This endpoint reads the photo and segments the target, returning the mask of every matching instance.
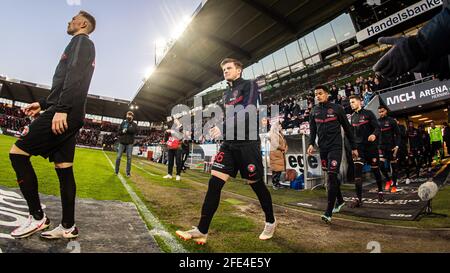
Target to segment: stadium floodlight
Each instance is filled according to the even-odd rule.
[[[410,117],[412,118],[419,118],[423,116],[421,115],[416,115],[414,116]]]
[[[154,66],[147,68],[147,69],[145,73],[145,80],[149,79],[154,72],[155,71],[155,67]]]
[[[189,16],[184,16],[181,21],[174,29],[172,32],[172,38],[176,40],[180,38],[192,20],[193,19]]]
[[[165,38],[159,37],[161,38],[156,39],[154,43],[155,65],[156,67],[158,63],[158,61],[159,59],[160,61],[166,52],[168,43],[168,42]]]
[[[155,40],[155,46],[159,49],[164,48],[166,45],[168,41],[165,38],[161,37]]]
[[[422,118],[418,120],[420,121],[425,121],[429,119],[425,117],[426,118]]]

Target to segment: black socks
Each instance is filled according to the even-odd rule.
[[[37,177],[33,168],[30,161],[30,157],[28,156],[14,154],[10,154],[10,159],[12,166],[16,173],[18,183],[22,193],[24,197],[27,202],[29,209],[29,213],[33,216],[35,220],[40,220],[44,217],[44,213],[42,209],[38,192],[38,186]]]
[[[266,222],[268,223],[272,223],[272,225],[275,221],[273,210],[272,201],[271,195],[266,186],[262,180],[260,180],[255,183],[251,184],[250,184],[253,190],[256,194],[258,198],[262,208],[265,214]]]
[[[221,192],[226,182],[217,177],[213,176],[210,179],[207,193],[203,204],[201,216],[198,228],[201,233],[206,234],[208,233],[209,227],[213,217],[219,205],[220,201]],[[256,194],[260,202],[262,208],[265,214],[266,222],[270,223],[274,223],[275,219],[273,211],[272,200],[270,193],[264,183],[261,180],[255,183],[250,184],[253,190]]]
[[[210,179],[207,193],[205,197],[202,209],[200,222],[199,223],[198,228],[201,233],[206,234],[208,233],[209,227],[213,217],[219,205],[220,201],[221,191],[224,185],[225,185],[225,181],[217,177],[213,176]]]
[[[371,170],[375,177],[378,189],[378,192],[383,192],[382,178],[380,170],[378,167],[372,167]]]
[[[336,173],[328,173],[328,194],[327,199],[328,199],[326,212],[325,213],[326,216],[330,217],[332,216],[332,212],[335,206],[336,200],[337,199],[338,204],[342,204],[344,202],[340,188],[340,186],[338,178]]]
[[[362,193],[363,189],[362,182],[362,177],[363,165],[361,164],[356,164],[354,165],[355,171],[355,176],[354,183],[355,181],[355,186],[357,197],[360,200],[358,201],[362,201]]]
[[[76,186],[73,171],[73,166],[68,168],[60,169],[56,169],[60,184],[60,190],[62,206],[62,215],[63,215],[61,223],[62,223],[63,227],[67,229],[73,227],[75,223],[75,206]]]

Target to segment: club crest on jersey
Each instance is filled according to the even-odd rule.
[[[256,166],[253,164],[249,164],[247,168],[250,173],[252,173],[256,171]]]
[[[239,91],[238,90],[234,90],[232,94],[232,99],[237,99],[239,94]]]
[[[334,110],[331,108],[327,110],[327,113],[330,115],[334,113]]]

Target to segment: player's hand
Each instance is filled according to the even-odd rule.
[[[310,145],[307,150],[308,155],[312,156],[315,151],[314,146],[312,145]]]
[[[125,134],[127,133],[127,129],[123,129],[122,133]]]
[[[261,123],[263,127],[264,125],[264,127],[268,125],[268,119],[265,117],[261,119]]]
[[[37,102],[30,104],[26,107],[25,106],[22,110],[25,114],[25,115],[29,116],[34,117],[40,113],[41,111],[41,107],[39,103]]]
[[[54,134],[58,135],[62,134],[68,129],[67,118],[67,113],[55,113],[52,123],[52,130]]]
[[[404,37],[383,37],[379,38],[378,43],[383,44],[391,45],[393,46],[375,65],[373,69],[377,74],[389,79],[393,79],[406,73],[412,70],[419,62],[418,57],[421,53],[414,44],[417,44],[417,37],[413,36],[408,37],[402,36]]]
[[[371,135],[368,137],[368,141],[370,142],[374,142],[376,140],[376,136],[375,135]]]
[[[397,157],[397,155],[399,148],[397,145],[396,148],[395,146],[392,150],[393,152],[393,156],[396,157]]]
[[[221,131],[220,130],[217,126],[214,127],[209,130],[209,132],[210,136],[214,139],[216,140],[220,138],[222,135]]]
[[[352,150],[352,157],[355,161],[359,156],[358,150],[354,149],[356,150]]]

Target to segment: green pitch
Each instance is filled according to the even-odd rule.
[[[332,227],[321,223],[319,212],[286,207],[286,203],[297,201],[317,195],[321,196],[326,195],[324,191],[304,191],[300,192],[288,190],[271,191],[275,207],[275,214],[280,224],[275,237],[267,242],[259,241],[258,237],[264,226],[264,216],[253,192],[245,182],[239,179],[231,179],[224,188],[219,209],[212,222],[207,246],[198,246],[191,242],[180,242],[190,252],[223,252],[227,253],[240,252],[371,252],[367,248],[367,244],[372,241],[380,242],[383,252],[450,252],[450,218],[425,218],[420,221],[385,221],[340,215],[334,219]],[[199,171],[188,171],[182,174],[182,181],[166,180],[162,178],[167,172],[167,166],[136,158],[133,160],[132,177],[125,179],[149,209],[173,235],[177,229],[190,229],[192,225],[198,224],[203,200],[206,192],[209,175]],[[100,200],[118,200],[131,202],[131,199],[114,172],[106,156],[114,163],[116,153],[92,150],[86,149],[77,149],[74,168],[77,185],[77,198],[90,198]],[[32,160],[39,180],[39,189],[41,193],[59,196],[59,183],[52,164],[41,158],[35,156]],[[8,158],[9,149],[16,139],[0,135],[0,185],[13,188],[17,187],[16,179]],[[440,191],[433,203],[435,212],[450,214],[450,187]],[[126,163],[123,156],[121,170],[123,176]],[[162,240],[156,237],[162,248],[166,249]],[[401,225],[409,228],[390,227],[390,225]],[[428,230],[428,228],[445,228],[442,230]],[[384,226],[363,223],[362,222],[370,222]]]
[[[75,159],[74,170],[77,186],[77,198],[90,198],[100,200],[110,200],[131,201],[131,199],[117,177],[115,176],[109,163],[100,151],[86,149],[77,149]],[[32,162],[39,181],[39,189],[40,193],[57,196],[60,196],[59,187],[59,182],[53,164],[40,157],[33,157]],[[0,136],[0,185],[13,188],[18,188],[15,173],[11,166],[9,159],[9,151],[12,145],[15,143],[16,139],[12,137]]]

